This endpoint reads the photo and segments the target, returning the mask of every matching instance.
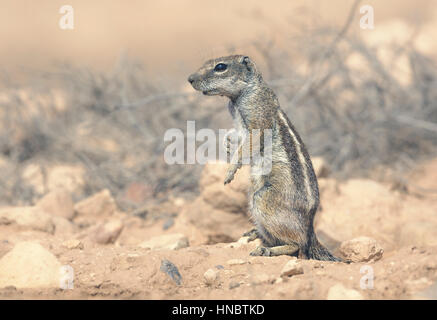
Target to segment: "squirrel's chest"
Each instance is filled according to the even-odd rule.
[[[242,116],[240,112],[232,102],[230,102],[228,106],[229,111],[233,119],[234,126],[238,133],[242,134],[247,128],[245,121]]]

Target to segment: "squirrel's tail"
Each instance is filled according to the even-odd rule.
[[[318,240],[315,233],[313,231],[309,240],[309,244],[307,250],[307,255],[309,259],[321,260],[326,261],[341,261],[343,260],[331,254]]]

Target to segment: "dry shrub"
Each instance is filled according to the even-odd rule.
[[[55,72],[37,76],[38,81],[26,87],[26,95],[9,83],[4,83],[4,96],[0,97],[1,114],[0,153],[5,162],[0,183],[0,203],[7,204],[27,203],[41,195],[21,178],[21,172],[28,163],[36,163],[47,169],[54,163],[80,163],[87,171],[86,189],[78,197],[83,197],[105,188],[109,189],[123,208],[132,209],[142,204],[125,198],[125,192],[132,183],[143,182],[151,191],[143,200],[169,194],[192,194],[196,192],[201,165],[166,165],[163,159],[165,129],[174,128],[186,129],[186,120],[196,120],[196,128],[229,128],[231,124],[225,101],[182,91],[175,86],[161,86],[137,63],[123,57],[113,71],[100,72],[64,65]],[[377,48],[370,48],[360,39],[343,34],[337,38],[339,32],[323,28],[293,39],[284,39],[280,46],[255,41],[241,50],[256,52],[257,59],[264,68],[265,78],[278,94],[282,107],[300,132],[312,155],[325,157],[337,177],[366,176],[376,167],[404,170],[421,160],[435,156],[437,148],[437,71],[434,64],[412,47],[390,47],[392,57],[406,57],[411,75],[408,83],[400,82],[386,61],[382,61]],[[55,92],[63,92],[63,106],[59,105]]]

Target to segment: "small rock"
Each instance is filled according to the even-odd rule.
[[[0,210],[0,225],[16,225],[23,228],[46,232],[53,234],[55,229],[55,226],[51,217],[40,208],[36,207],[11,207],[9,208],[4,208]]]
[[[131,182],[126,188],[123,198],[129,202],[134,204],[139,205],[143,204],[146,200],[151,198],[153,195],[153,188],[149,185],[145,183],[141,182]]]
[[[0,260],[0,288],[9,286],[13,286],[17,288],[59,288],[60,284],[61,269],[61,265],[55,256],[38,243],[34,242],[20,242]]]
[[[213,285],[217,281],[218,275],[218,271],[213,269],[208,269],[204,274],[204,278],[205,284],[209,285],[209,286]]]
[[[230,282],[229,285],[229,289],[233,289],[239,287],[240,285],[240,283],[236,282]]]
[[[175,250],[187,247],[190,245],[188,239],[185,235],[177,233],[179,234],[170,234],[166,235],[158,236],[146,241],[142,242],[139,246],[142,248],[154,250],[164,249]]]
[[[0,242],[0,259],[8,252],[14,247],[13,243],[7,240],[3,240],[1,241]]]
[[[230,259],[232,260],[228,260],[227,263],[229,265],[242,265],[248,263],[244,260],[240,259]]]
[[[246,236],[245,237],[241,237],[237,242],[241,244],[248,244],[249,242],[249,240],[250,238]]]
[[[65,190],[61,189],[52,191],[47,194],[36,203],[36,206],[41,208],[45,212],[54,216],[59,216],[71,220],[74,216],[74,204],[71,196],[69,192]]]
[[[174,199],[174,204],[179,207],[183,206],[185,204],[185,200],[182,198],[178,197]]]
[[[243,166],[235,177],[231,184],[224,186],[223,182],[229,163],[219,161],[217,162],[205,164],[199,183],[199,187],[201,191],[201,196],[205,202],[209,204],[214,208],[228,212],[239,213],[245,212],[247,209],[247,193],[250,182],[250,170],[249,166]]]
[[[171,217],[169,218],[164,222],[163,226],[163,230],[166,230],[170,228],[174,225],[174,218]]]
[[[120,234],[123,228],[123,224],[122,221],[118,220],[113,220],[111,221],[110,221],[100,225],[95,231],[93,238],[97,243],[104,244],[114,243]]]
[[[254,248],[255,246],[255,248],[263,245],[262,240],[258,238],[256,239],[251,242],[249,243],[251,243]]]
[[[337,284],[329,288],[327,299],[328,300],[362,300],[364,299],[360,292],[357,291],[357,290],[345,288],[342,284]]]
[[[111,195],[109,190],[106,189],[92,196],[81,201],[74,206],[75,213],[79,217],[83,216],[96,218],[101,217],[105,217],[110,216],[117,211],[117,207],[115,202]]]
[[[279,278],[276,278],[274,282],[275,284],[279,284],[284,282],[284,279],[281,277],[277,277]]]
[[[289,260],[284,266],[281,272],[281,276],[283,277],[287,277],[296,275],[303,274],[304,272],[302,267],[296,259],[291,259],[293,260]]]
[[[340,251],[342,255],[346,261],[355,262],[373,262],[379,260],[382,256],[384,251],[382,247],[378,244],[376,240],[366,237],[359,237],[354,239],[342,242],[340,247]]]
[[[47,189],[52,190],[64,189],[68,191],[73,193],[82,191],[85,185],[85,172],[84,168],[80,166],[68,165],[58,165],[49,169],[47,175]]]
[[[65,241],[61,244],[65,247],[69,249],[78,249],[82,250],[84,247],[83,243],[79,240],[75,239],[72,239],[70,240]]]
[[[224,269],[224,266],[220,265],[219,265],[214,266],[218,269]]]
[[[41,166],[40,166],[36,164],[30,163],[23,169],[21,177],[25,183],[25,184],[30,185],[37,194],[42,194],[47,191],[46,190],[45,182],[44,171]]]
[[[70,221],[62,217],[56,216],[52,216],[52,221],[55,227],[55,235],[62,235],[62,236],[74,234],[77,230],[77,226]]]
[[[182,284],[181,283],[182,277],[179,272],[177,268],[173,263],[168,260],[162,260],[160,270],[165,273],[178,285]]]

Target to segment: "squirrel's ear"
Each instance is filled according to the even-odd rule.
[[[257,70],[255,65],[248,56],[244,56],[241,60],[241,63],[245,65],[248,70],[248,71],[253,72]]]

